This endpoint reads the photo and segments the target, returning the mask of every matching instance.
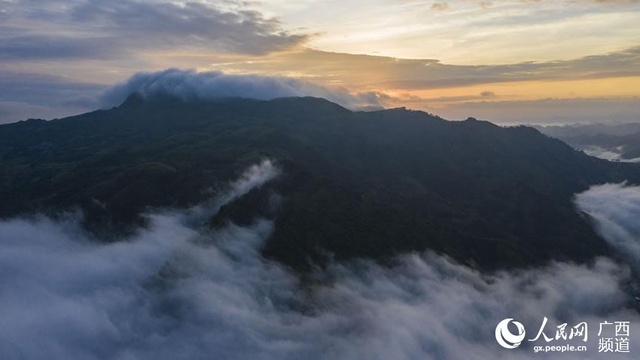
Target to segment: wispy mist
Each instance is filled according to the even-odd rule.
[[[555,263],[539,269],[483,274],[432,253],[404,255],[395,267],[383,267],[367,261],[332,264],[326,271],[316,274],[316,283],[303,283],[293,272],[260,256],[260,250],[275,225],[269,221],[259,219],[245,228],[232,224],[215,231],[188,226],[189,212],[180,211],[149,215],[151,225],[123,243],[97,244],[81,230],[73,218],[61,222],[41,217],[9,220],[0,224],[0,359],[459,359],[559,358],[556,354],[534,354],[528,343],[513,351],[500,348],[493,337],[495,325],[504,318],[515,317],[529,329],[537,329],[545,315],[553,327],[561,322],[629,320],[637,325],[638,314],[624,308],[630,297],[621,289],[630,276],[627,268],[603,257],[588,265]],[[248,170],[219,197],[219,202],[232,200],[276,177],[278,171],[272,162],[266,161]],[[636,212],[637,189],[610,185],[595,192]],[[626,215],[612,206],[603,209],[601,215],[625,228],[626,234],[637,239],[637,224],[626,229]],[[583,199],[592,199],[593,191],[578,196],[578,206],[588,211]],[[562,358],[585,358],[579,354],[562,354]]]
[[[604,148],[597,146],[586,146],[583,150],[586,154],[592,156],[611,161],[620,162],[640,163],[640,158],[635,158],[627,159],[622,157],[624,151],[624,147],[608,148]]]

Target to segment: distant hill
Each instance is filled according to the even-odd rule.
[[[623,161],[640,162],[640,123],[630,123],[628,124],[593,124],[557,126],[542,126],[536,127],[538,130],[550,136],[560,139],[573,146],[584,151],[588,154],[616,161]]]
[[[198,203],[247,166],[264,158],[274,159],[284,172],[276,182],[254,191],[223,208],[209,223],[212,228],[229,220],[244,224],[259,216],[274,217],[276,228],[263,251],[265,255],[301,271],[313,263],[322,265],[328,258],[370,257],[384,262],[401,252],[431,249],[448,255],[464,263],[484,269],[536,265],[552,259],[584,261],[609,252],[607,244],[593,231],[588,218],[574,210],[573,194],[586,190],[590,185],[614,181],[640,182],[640,166],[594,159],[529,127],[504,128],[482,121],[450,122],[423,112],[398,109],[356,113],[319,98],[284,98],[268,101],[233,99],[210,102],[187,102],[169,98],[149,100],[133,95],[119,107],[51,121],[31,120],[0,126],[0,217],[39,212],[51,214],[79,207],[86,215],[85,226],[105,241],[114,241],[145,223],[140,214],[151,207],[183,207]],[[280,207],[273,213],[273,193],[280,196]]]

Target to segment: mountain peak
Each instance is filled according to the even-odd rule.
[[[133,108],[137,107],[142,104],[145,100],[142,94],[141,94],[137,92],[130,94],[125,100],[119,107],[124,108]]]
[[[273,159],[282,169],[283,177],[268,188],[221,210],[219,222],[252,219],[273,193],[282,196],[281,208],[275,219],[275,231],[264,247],[264,254],[296,269],[308,269],[311,263],[322,264],[328,253],[344,259],[362,257],[384,260],[399,252],[431,249],[448,255],[462,262],[486,268],[532,265],[559,258],[582,261],[607,253],[607,246],[592,229],[588,221],[574,210],[573,196],[593,184],[640,179],[638,168],[593,159],[531,129],[504,128],[479,120],[451,122],[426,113],[399,108],[372,112],[354,112],[322,98],[292,97],[265,100],[230,98],[217,101],[151,100],[134,93],[120,107],[48,122],[46,132],[38,126],[0,126],[0,184],[0,217],[41,208],[71,209],[79,207],[85,211],[87,227],[93,231],[115,226],[121,232],[144,222],[143,212],[150,207],[189,206],[200,203],[211,188],[222,188],[245,167],[266,158]]]

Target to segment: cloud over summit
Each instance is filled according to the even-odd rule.
[[[186,101],[203,101],[230,98],[248,98],[266,100],[283,97],[311,96],[324,98],[348,108],[354,109],[376,107],[381,107],[378,94],[366,92],[353,94],[342,88],[332,89],[314,84],[304,80],[278,76],[246,75],[229,75],[218,71],[202,72],[196,72],[191,70],[169,69],[158,72],[142,72],[134,75],[124,83],[115,86],[107,91],[102,98],[102,103],[104,107],[119,105],[131,94],[137,93],[146,98],[152,98],[156,96],[170,96],[179,98]]]

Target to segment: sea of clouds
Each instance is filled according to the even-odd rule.
[[[60,221],[40,216],[0,221],[0,359],[473,359],[586,358],[584,353],[534,353],[528,340],[516,350],[502,349],[493,337],[496,323],[511,316],[524,324],[528,339],[534,337],[545,316],[550,320],[545,333],[553,337],[555,326],[566,322],[571,326],[586,320],[591,338],[595,338],[599,321],[631,321],[631,354],[616,354],[615,359],[637,358],[640,347],[638,340],[640,317],[631,307],[635,301],[628,291],[633,269],[624,263],[601,257],[590,264],[553,263],[541,268],[483,274],[434,253],[408,254],[399,258],[396,266],[386,268],[365,260],[332,264],[308,282],[278,263],[262,258],[260,250],[275,224],[262,218],[245,227],[229,224],[215,231],[202,226],[199,220],[216,212],[221,206],[278,177],[280,169],[268,159],[248,169],[212,202],[196,208],[148,214],[150,225],[125,241],[107,244],[95,242],[80,226],[74,215]],[[595,187],[575,197],[578,208],[592,216],[601,234],[633,263],[640,261],[640,229],[636,220],[640,217],[640,188],[609,184]],[[597,341],[590,340],[588,357],[597,358]]]

